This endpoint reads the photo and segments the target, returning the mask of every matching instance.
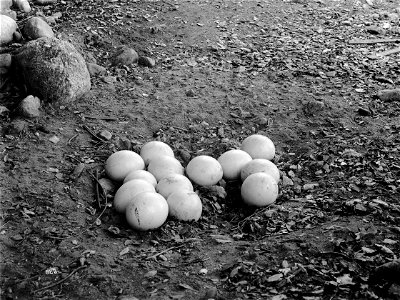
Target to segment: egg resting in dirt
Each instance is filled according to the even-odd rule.
[[[246,152],[242,150],[236,149],[234,150],[230,150],[222,154],[218,159],[218,161],[221,165],[223,170],[223,178],[227,180],[235,180],[240,179],[241,170],[246,164],[252,160],[252,157]]]
[[[241,195],[243,200],[247,205],[252,206],[261,207],[269,205],[275,202],[278,196],[278,185],[275,180],[272,176],[265,173],[260,172],[260,173],[251,174],[246,178],[241,187]]]
[[[140,155],[132,151],[128,150],[122,150],[114,153],[110,155],[106,161],[105,166],[105,170],[108,177],[113,180],[118,181],[123,181],[127,174],[134,170],[143,170],[145,167],[144,161]]]
[[[193,186],[189,179],[185,176],[180,174],[171,174],[159,181],[156,187],[156,191],[166,198],[167,199],[170,194],[176,191],[181,190],[189,191],[193,191]]]
[[[149,182],[142,179],[135,179],[130,181],[129,181],[122,185],[117,191],[114,197],[113,203],[115,208],[117,212],[121,213],[125,213],[126,208],[135,196],[140,193],[145,192],[151,192],[156,193],[154,186]]]
[[[217,160],[210,156],[205,155],[201,155],[192,159],[188,164],[186,168],[186,173],[190,180],[197,184],[201,186],[209,186],[217,184],[221,180],[223,176],[223,170],[221,164]]]
[[[155,177],[149,172],[144,170],[135,170],[128,173],[123,182],[124,183],[134,179],[142,179],[147,181],[153,185],[154,187],[157,185],[157,181]]]
[[[132,228],[137,230],[144,231],[158,228],[164,224],[168,216],[169,209],[168,204],[165,198],[161,195],[157,193],[147,192],[143,192],[134,197],[133,201],[129,204],[126,210],[126,219],[128,223]]]
[[[167,202],[169,206],[169,215],[181,221],[197,221],[201,217],[202,209],[202,204],[201,200],[198,195],[194,192],[190,191],[179,190],[169,195]]]
[[[250,175],[255,173],[262,172],[266,173],[272,176],[275,180],[278,183],[280,179],[280,173],[278,167],[272,162],[268,160],[264,159],[253,159],[253,160],[249,162],[242,168],[241,173],[241,180],[243,181]]]
[[[183,175],[184,173],[184,168],[181,164],[176,158],[168,156],[159,156],[161,157],[156,157],[151,160],[148,166],[148,171],[152,174],[153,174],[157,181],[159,181],[170,174],[178,174]]]
[[[253,159],[260,158],[270,160],[274,159],[275,153],[275,147],[272,141],[267,137],[263,135],[258,134],[254,134],[244,139],[241,145],[240,149],[248,153]]]
[[[148,165],[152,159],[161,156],[167,156],[174,157],[174,153],[171,147],[165,143],[160,141],[150,141],[142,146],[140,153],[140,155],[143,159],[146,165]]]

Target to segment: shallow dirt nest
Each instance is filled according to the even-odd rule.
[[[306,299],[400,299],[399,266],[375,271],[377,267],[397,260],[399,251],[400,217],[399,193],[400,163],[400,101],[384,102],[375,97],[379,90],[396,88],[399,84],[399,54],[375,55],[396,47],[395,42],[376,42],[377,39],[399,38],[396,3],[392,1],[275,1],[271,0],[257,1],[183,1],[73,0],[35,8],[32,13],[40,11],[46,15],[61,12],[62,16],[53,28],[58,37],[71,42],[87,60],[108,68],[106,74],[92,77],[92,92],[83,99],[68,105],[44,105],[41,118],[21,119],[13,114],[1,118],[0,154],[1,237],[1,299]],[[112,192],[104,196],[97,181],[105,177],[104,162],[116,150],[129,149],[138,152],[144,143],[155,139],[167,143],[184,166],[195,156],[203,154],[217,157],[228,150],[238,148],[245,137],[255,133],[267,135],[276,145],[274,162],[281,172],[278,200],[272,205],[258,209],[245,206],[240,199],[240,183],[221,181],[227,195],[219,188],[195,188],[203,203],[202,218],[197,222],[180,222],[171,218],[157,230],[143,232],[133,231],[112,206]],[[127,46],[156,61],[154,68],[137,65],[111,66],[110,58],[120,46]],[[0,97],[0,103],[10,108],[26,94],[9,83]],[[109,140],[98,136],[104,129],[113,135]],[[370,43],[352,43],[353,39],[375,40]],[[381,31],[373,31],[370,26],[377,26]]]

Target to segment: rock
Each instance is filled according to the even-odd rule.
[[[400,99],[400,89],[384,89],[386,90],[382,90],[377,93],[377,97],[381,100],[387,102],[395,101],[399,101]]]
[[[138,63],[139,65],[152,68],[153,67],[155,66],[155,60],[149,57],[147,57],[141,56],[140,58],[139,56]]]
[[[40,99],[31,95],[28,96],[22,100],[19,106],[19,111],[21,115],[25,117],[32,118],[39,117],[40,115]]]
[[[29,13],[31,10],[30,4],[29,4],[28,0],[13,0],[15,6],[17,6],[19,10],[25,13]]]
[[[0,74],[7,74],[11,66],[12,58],[11,54],[7,53],[3,53],[5,54],[0,54]]]
[[[5,44],[11,43],[13,39],[13,35],[17,28],[17,23],[13,19],[8,16],[4,15],[0,15],[0,22],[1,26],[0,35],[0,45]]]
[[[87,68],[91,76],[101,75],[105,74],[107,70],[103,67],[94,63],[87,63]]]
[[[374,283],[379,282],[383,280],[385,280],[389,282],[400,284],[400,259],[397,259],[390,262],[388,262],[375,268],[375,269],[371,274],[369,280]]]
[[[13,3],[12,4],[12,0],[0,0],[0,11],[10,10],[11,7]]]
[[[202,300],[217,299],[218,295],[218,291],[216,287],[212,287],[208,289],[205,294],[201,299]]]
[[[119,47],[112,57],[111,59],[111,63],[113,66],[120,65],[129,65],[138,61],[138,56],[137,52],[133,49],[126,46],[121,46],[123,47]]]
[[[43,19],[39,17],[31,17],[26,23],[23,28],[23,32],[24,34],[27,38],[32,40],[37,39],[43,37],[50,37],[48,38],[54,37],[54,33],[50,26]]]
[[[51,102],[70,103],[80,98],[90,91],[91,86],[89,73],[84,59],[74,46],[68,42],[53,38],[43,37],[25,44],[13,58],[15,61],[15,67],[17,74],[22,74],[20,76],[31,94],[36,95],[46,102]]]

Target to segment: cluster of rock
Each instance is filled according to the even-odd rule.
[[[39,116],[41,102],[52,103],[69,103],[81,98],[90,91],[91,85],[90,77],[106,74],[107,69],[94,63],[87,63],[83,57],[71,43],[56,37],[50,25],[56,22],[63,14],[56,13],[49,17],[44,16],[37,11],[35,16],[28,0],[0,0],[0,51],[0,72],[3,82],[0,82],[0,87],[4,82],[5,78],[16,78],[15,82],[23,86],[29,95],[21,101],[17,111],[19,115],[30,118]],[[111,66],[129,65],[135,63],[148,67],[155,67],[155,61],[148,57],[140,57],[135,50],[126,46],[121,46],[110,59]],[[34,5],[48,5],[56,2],[56,0],[33,0]],[[23,19],[17,24],[17,14],[16,10],[21,12]],[[0,107],[0,115],[9,111],[4,107]]]

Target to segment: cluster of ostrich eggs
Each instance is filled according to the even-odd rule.
[[[144,231],[158,228],[163,225],[169,216],[182,221],[196,221],[201,217],[202,209],[202,203],[200,198],[194,191],[192,183],[184,174],[185,169],[179,161],[175,158],[174,153],[170,146],[160,141],[152,141],[143,145],[139,154],[130,150],[124,150],[118,151],[110,155],[106,161],[105,166],[105,172],[109,178],[122,184],[115,193],[113,204],[117,212],[125,215],[128,224],[133,228],[137,230]]]
[[[108,177],[113,180],[122,183],[114,196],[114,207],[117,212],[124,214],[129,225],[134,229],[144,231],[158,228],[163,225],[169,216],[182,221],[197,221],[201,217],[202,209],[202,202],[198,195],[194,192],[193,183],[200,186],[209,186],[216,185],[222,179],[228,181],[241,181],[241,197],[247,205],[260,207],[272,204],[278,196],[278,183],[280,179],[280,173],[276,165],[271,161],[275,155],[275,147],[272,141],[264,135],[254,134],[243,140],[240,148],[227,151],[221,155],[217,159],[207,155],[200,155],[195,157],[187,164],[186,169],[175,157],[172,148],[164,142],[158,141],[151,141],[143,145],[139,154],[129,150],[121,150],[110,155],[105,164],[105,170]]]

